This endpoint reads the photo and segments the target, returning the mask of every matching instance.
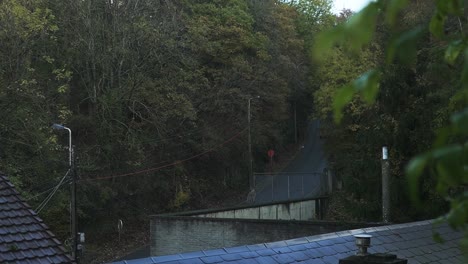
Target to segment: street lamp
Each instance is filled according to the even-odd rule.
[[[60,130],[67,130],[69,134],[69,166],[71,170],[72,164],[72,159],[73,154],[72,143],[72,134],[71,129],[62,125],[53,123],[52,127],[53,129]]]
[[[254,188],[253,169],[253,159],[252,155],[251,136],[251,100],[254,99],[259,99],[260,97],[261,96],[256,96],[248,99],[248,109],[247,113],[248,121],[248,139],[249,159],[249,184],[250,190],[251,192]]]
[[[77,230],[76,205],[76,174],[74,170],[73,155],[72,138],[72,134],[71,129],[62,125],[58,124],[53,124],[51,128],[58,130],[67,130],[69,135],[69,170],[72,175],[71,192],[71,230],[73,243],[72,244],[72,257],[77,263],[78,261],[77,255],[78,251]]]

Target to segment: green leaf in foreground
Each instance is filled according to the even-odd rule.
[[[430,154],[423,154],[413,158],[409,163],[406,168],[406,170],[408,177],[410,192],[410,197],[413,202],[417,204],[421,203],[420,202],[419,197],[419,180],[424,170],[428,163],[430,158]]]
[[[468,135],[468,107],[462,111],[453,115],[451,118],[451,121],[454,127],[454,132],[459,135]]]
[[[437,0],[436,3],[437,9],[441,12],[445,14],[449,14],[453,15],[462,16],[463,14],[464,1],[462,0]]]
[[[312,53],[316,59],[321,60],[325,58],[327,54],[331,51],[333,46],[344,42],[345,40],[347,45],[354,50],[358,50],[371,41],[375,32],[377,18],[379,13],[379,6],[377,2],[372,2],[362,10],[353,16],[344,24],[337,25],[332,29],[324,31],[318,35]]]
[[[376,2],[372,2],[362,10],[356,14],[352,16],[349,20],[345,25],[345,29],[344,33],[349,44],[355,50],[359,50],[364,45],[371,41],[375,32],[377,18],[379,13],[379,4]]]
[[[409,64],[414,61],[416,57],[417,43],[419,39],[424,31],[424,27],[417,27],[413,29],[405,32],[404,32],[396,37],[390,44],[387,49],[387,62],[388,64],[392,63],[395,58],[398,58],[401,62],[405,64]]]
[[[446,19],[446,15],[445,15],[440,12],[436,12],[436,13],[432,18],[429,25],[430,31],[433,35],[439,38],[442,38],[444,35],[444,27]]]
[[[452,65],[454,64],[457,59],[464,48],[464,44],[462,40],[457,40],[450,43],[450,44],[447,48],[445,54],[445,58],[446,62]]]
[[[394,26],[399,12],[401,10],[407,5],[409,1],[407,0],[391,0],[393,1],[388,1],[386,15],[387,15],[386,18],[387,23],[391,26]]]
[[[335,95],[333,99],[333,103],[334,117],[336,123],[340,122],[343,116],[343,109],[352,99],[355,92],[352,85],[347,85],[338,90]]]
[[[381,76],[380,72],[376,70],[370,70],[362,75],[356,80],[353,83],[354,90],[361,92],[363,98],[368,104],[373,103],[378,93],[379,89],[379,84]]]
[[[339,123],[343,116],[343,110],[346,105],[351,101],[355,93],[359,92],[364,100],[368,103],[373,103],[378,93],[379,89],[379,84],[381,76],[380,72],[374,69],[367,72],[363,74],[357,79],[348,85],[338,90],[334,97],[333,106],[335,122]]]
[[[329,54],[332,49],[333,46],[338,43],[342,41],[343,30],[343,26],[338,26],[330,30],[325,31],[321,33],[317,36],[315,44],[313,47],[312,53],[314,57],[318,60],[322,60]]]

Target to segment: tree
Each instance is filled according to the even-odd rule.
[[[450,119],[446,121],[439,119],[433,120],[444,125],[435,132],[435,141],[432,148],[413,158],[406,167],[413,200],[418,201],[421,180],[433,171],[437,175],[436,182],[436,191],[451,203],[451,209],[446,218],[451,226],[460,229],[465,232],[465,238],[462,243],[465,251],[468,251],[468,235],[467,231],[468,215],[468,198],[463,190],[465,185],[468,181],[467,167],[468,159],[466,155],[468,146],[466,141],[468,118],[468,110],[467,106],[468,98],[468,60],[467,45],[465,37],[466,15],[463,10],[464,2],[459,0],[437,1],[436,5],[414,1],[395,0],[389,1],[380,1],[371,3],[347,22],[324,33],[317,42],[317,54],[323,54],[324,50],[330,51],[335,43],[348,43],[352,49],[357,50],[371,41],[374,36],[380,18],[384,19],[386,24],[390,29],[390,35],[387,41],[386,54],[386,62],[379,69],[371,70],[364,74],[355,81],[339,90],[334,99],[334,107],[335,117],[338,122],[343,117],[342,112],[346,105],[353,100],[355,92],[369,103],[375,102],[377,97],[381,80],[387,78],[386,73],[392,66],[395,60],[405,65],[414,67],[414,60],[419,57],[418,46],[420,38],[428,36],[425,32],[431,32],[430,41],[436,44],[443,53],[437,52],[428,57],[431,61],[437,61],[439,65],[451,65],[454,75],[458,75],[459,81],[447,84],[455,91],[451,96],[448,108],[439,110],[443,112],[452,112]],[[412,26],[401,31],[397,30],[396,22],[410,7],[416,5],[423,6],[434,10],[434,14],[431,19],[420,26]]]

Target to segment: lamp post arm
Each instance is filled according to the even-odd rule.
[[[66,127],[63,128],[68,131],[69,135],[69,166],[71,169],[72,165],[73,157],[72,138],[72,133],[70,128]]]

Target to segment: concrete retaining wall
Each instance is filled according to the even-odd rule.
[[[246,208],[240,208],[214,212],[197,214],[192,216],[200,217],[217,218],[242,219],[278,220],[299,220],[303,221],[316,219],[316,200],[308,200],[306,201],[302,201],[279,204],[274,204],[262,206]]]
[[[270,242],[295,238],[348,229],[349,226],[336,225],[323,222],[314,222],[310,221],[321,217],[326,203],[326,198],[317,198],[312,200],[293,201],[277,204],[267,204],[259,206],[242,207],[214,210],[205,210],[179,213],[177,214],[152,216],[150,225],[151,255],[156,256],[219,248]]]

